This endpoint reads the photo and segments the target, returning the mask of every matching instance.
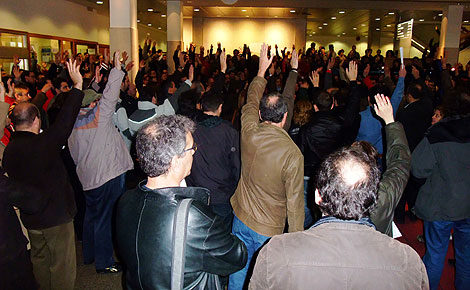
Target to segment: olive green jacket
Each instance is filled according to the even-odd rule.
[[[370,216],[378,231],[379,231],[392,237],[392,223],[394,216],[394,212],[397,205],[407,184],[409,178],[411,166],[411,155],[405,133],[402,124],[398,122],[394,122],[385,126],[386,142],[386,149],[387,147],[386,158],[387,166],[385,171],[379,184],[378,199],[376,208],[372,211]]]

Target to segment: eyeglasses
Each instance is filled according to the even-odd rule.
[[[193,147],[183,150],[181,154],[182,156],[185,152],[189,151],[194,150],[195,153],[197,150],[197,144],[195,143],[194,142]]]

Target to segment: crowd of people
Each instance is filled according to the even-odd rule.
[[[349,53],[312,44],[306,51],[262,45],[259,55],[252,54],[247,44],[229,54],[220,43],[207,49],[191,44],[186,52],[179,47],[169,57],[148,38],[139,49],[139,63],[133,63],[126,52],[98,56],[57,54],[51,65],[32,63],[31,70],[21,70],[16,56],[11,72],[2,71],[0,85],[0,207],[0,256],[0,289],[73,289],[76,277],[76,240],[82,240],[84,264],[94,264],[98,274],[125,272],[127,289],[308,289],[313,288],[380,289],[437,289],[452,231],[456,262],[455,289],[470,289],[470,63],[450,65],[434,51],[401,64],[395,53],[367,50],[362,58],[354,45]],[[405,223],[405,217],[423,219],[426,253],[422,260],[412,248],[393,239],[392,221]],[[18,207],[31,247],[29,252],[14,208]],[[136,77],[128,76],[134,66],[139,66]],[[168,63],[174,63],[175,71],[170,73]]]

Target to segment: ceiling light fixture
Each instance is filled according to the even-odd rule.
[[[443,16],[443,14],[441,13],[439,13],[438,16]]]
[[[137,19],[137,22],[140,23],[140,19]]]
[[[327,26],[329,24],[327,23],[323,23],[324,26]]]
[[[193,11],[195,12],[199,12],[201,10],[198,8],[194,8]]]
[[[344,14],[346,12],[344,11],[339,11],[339,14]]]
[[[396,13],[392,12],[389,12],[388,15],[394,15]]]
[[[297,11],[295,10],[290,10],[290,13],[295,13]]]
[[[462,22],[466,23],[469,23],[469,20],[465,20]]]
[[[380,31],[380,28],[376,28],[376,31]]]
[[[162,14],[161,17],[166,17],[166,14]]]
[[[318,29],[323,29],[323,27],[321,26],[319,26]]]
[[[245,9],[240,10],[243,12],[244,12],[248,11]]]
[[[102,1],[96,1],[96,4],[101,5],[105,2]]]
[[[374,19],[377,21],[378,21],[382,20],[378,17]]]
[[[425,20],[423,19],[419,19],[420,22],[423,22]]]
[[[344,33],[343,31],[342,35],[346,35],[345,31]]]
[[[387,24],[386,27],[391,27],[391,24]]]
[[[152,8],[148,8],[147,11],[149,12],[153,12],[155,10]]]
[[[365,27],[367,25],[365,24],[361,24],[362,27]]]
[[[150,23],[148,23],[148,26],[152,26],[152,24]]]
[[[331,17],[332,20],[336,20],[336,17],[334,16]]]
[[[357,30],[357,28],[355,27],[353,27],[353,30]]]
[[[158,27],[159,30],[163,29],[161,28],[163,27]]]

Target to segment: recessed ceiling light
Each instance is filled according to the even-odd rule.
[[[444,14],[440,13],[439,12],[438,16],[442,16]]]
[[[194,8],[193,11],[198,12],[201,10],[198,8]]]
[[[394,12],[390,12],[387,14],[391,15],[394,15]]]
[[[311,34],[308,36],[312,37],[314,35]]]
[[[391,24],[387,24],[386,27],[391,27]]]
[[[374,19],[377,21],[378,21],[382,20],[378,17]]]
[[[150,23],[148,23],[148,26],[152,26],[152,24]]]
[[[163,29],[161,28],[163,27],[158,27],[159,30]]]
[[[297,11],[295,10],[290,10],[290,13],[295,13]]]
[[[248,11],[245,9],[240,10],[243,12],[244,12]]]
[[[316,32],[312,32],[312,34],[316,34]]]
[[[140,23],[140,19],[137,19],[137,22]]]
[[[166,14],[162,14],[161,17],[166,17]]]
[[[343,31],[342,35],[346,35],[345,31],[344,33]]]
[[[148,8],[147,11],[149,12],[153,12],[155,10],[152,8]]]
[[[96,1],[96,4],[101,5],[105,2],[102,1]]]
[[[323,23],[324,26],[327,26],[329,24],[327,23]]]
[[[273,17],[278,18],[277,14],[276,16]]]
[[[376,31],[380,31],[380,28],[376,28]]]
[[[338,37],[340,37],[339,33],[337,36]]]
[[[344,14],[346,12],[344,11],[339,11],[339,14]]]
[[[361,24],[362,27],[365,27],[367,25],[365,24]]]
[[[353,30],[357,30],[357,28],[355,27],[353,27]]]
[[[323,27],[321,26],[319,26],[318,29],[323,29]]]
[[[249,15],[244,16],[247,17],[249,17]]]
[[[469,23],[469,20],[465,20],[462,22],[466,23]]]
[[[331,19],[334,20],[337,18],[334,16],[332,16]]]
[[[425,20],[423,19],[419,19],[420,22],[423,22]]]

